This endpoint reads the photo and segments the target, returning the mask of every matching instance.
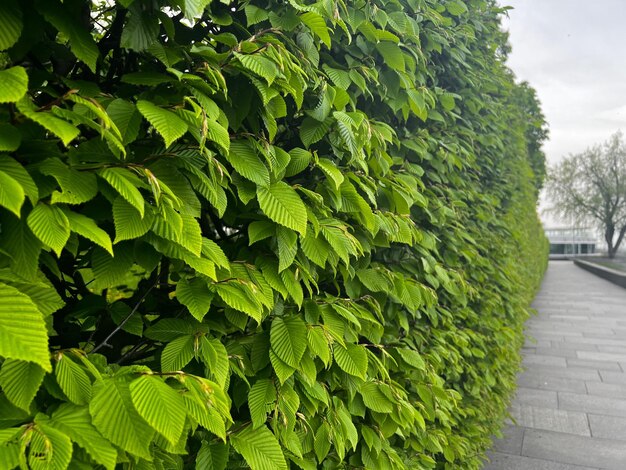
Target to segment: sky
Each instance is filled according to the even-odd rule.
[[[626,0],[500,0],[500,4],[515,7],[509,13],[509,18],[504,20],[503,28],[509,32],[512,52],[507,63],[520,80],[528,81],[536,90],[550,128],[550,136],[544,147],[549,166],[556,163],[565,156],[581,152],[592,145],[606,141],[618,129],[626,130]],[[555,224],[550,215],[542,214],[545,224]],[[545,209],[547,204],[544,200],[540,208]]]

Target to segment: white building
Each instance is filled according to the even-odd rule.
[[[550,259],[560,259],[581,256],[592,255],[596,253],[597,240],[593,231],[587,228],[579,228],[570,227],[566,228],[549,228],[544,231],[550,242]]]

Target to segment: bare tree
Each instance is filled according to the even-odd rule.
[[[570,156],[551,168],[549,172],[547,189],[552,203],[551,211],[559,215],[580,222],[594,224],[604,232],[604,237],[608,247],[608,256],[613,259],[626,234],[626,145],[623,140],[623,134],[619,130],[606,142],[588,149],[582,153]]]

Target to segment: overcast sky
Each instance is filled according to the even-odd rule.
[[[550,137],[544,148],[550,165],[569,154],[581,152],[591,145],[605,141],[618,129],[626,130],[626,0],[500,0],[500,4],[514,7],[503,24],[504,29],[509,31],[512,48],[509,64],[520,80],[526,80],[536,89],[550,128]]]

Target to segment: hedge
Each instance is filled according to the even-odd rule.
[[[505,11],[492,0],[253,1],[161,0],[5,0],[0,3],[0,160],[0,468],[254,469],[477,469],[502,421],[515,381],[528,306],[545,268],[548,248],[534,208],[545,170],[540,146],[547,132],[533,89],[517,83],[505,64],[508,46],[498,20]]]

